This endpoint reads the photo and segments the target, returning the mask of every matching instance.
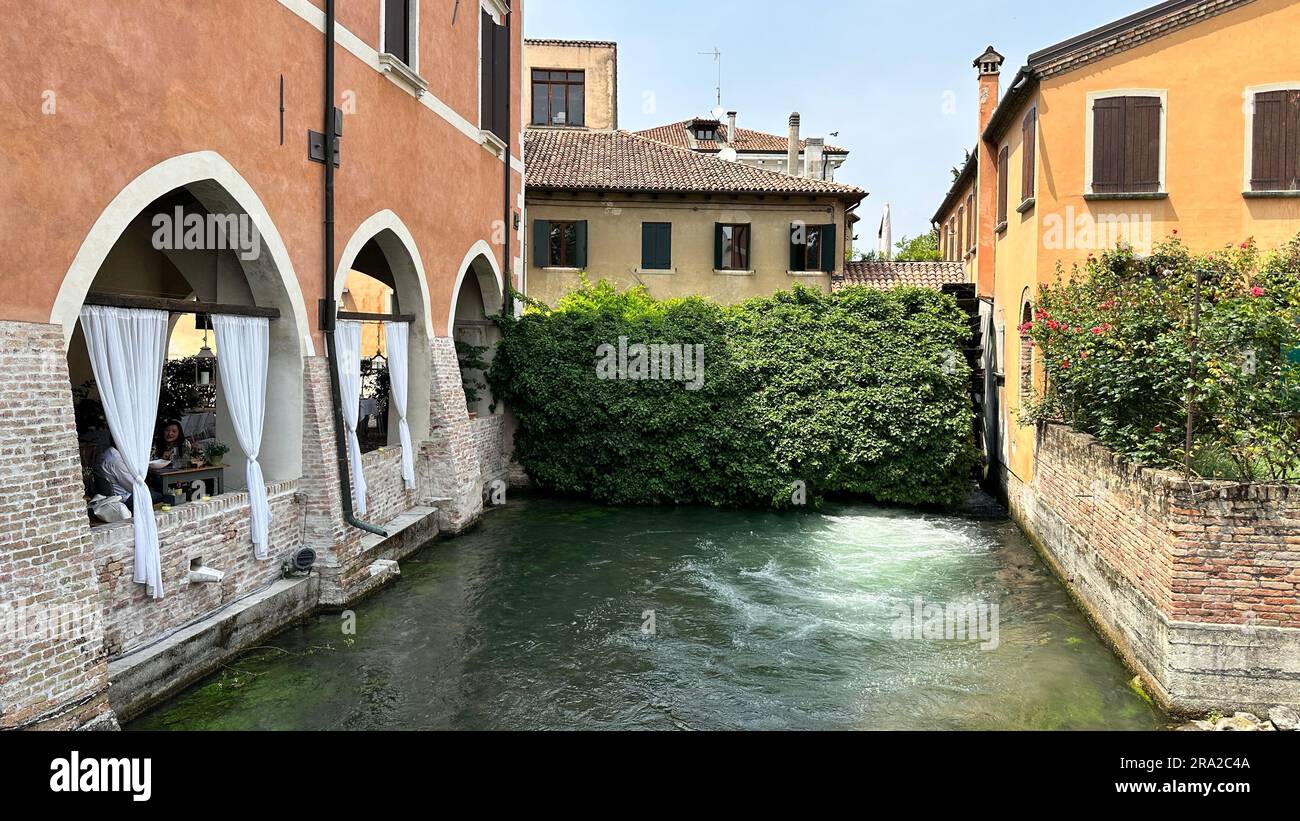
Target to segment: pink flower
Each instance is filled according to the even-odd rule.
[[[1257,298],[1262,297],[1266,295],[1266,291],[1263,287],[1256,286],[1251,289],[1251,296]]]
[[[1060,324],[1055,320],[1049,320],[1047,323],[1048,328],[1051,330],[1056,330],[1060,328]]]
[[[1091,333],[1094,335],[1100,335],[1104,333],[1104,329],[1100,326],[1096,326],[1091,329]]]

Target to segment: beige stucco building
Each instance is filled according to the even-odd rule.
[[[524,111],[531,126],[582,127],[599,130],[618,129],[617,91],[617,44],[613,42],[546,39],[527,39],[524,51]]]
[[[644,285],[656,299],[699,294],[728,304],[801,284],[829,292],[833,278],[843,273],[846,248],[850,246],[849,216],[867,193],[852,186],[787,175],[678,148],[623,131],[599,132],[531,128],[525,137],[528,160],[526,199],[530,240],[525,282],[527,295],[550,305],[582,281],[605,279],[624,287]]]

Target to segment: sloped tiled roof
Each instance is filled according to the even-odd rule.
[[[613,41],[585,40],[576,40],[549,38],[526,38],[524,42],[528,45],[566,46],[573,47],[617,47],[617,43]]]
[[[967,282],[964,266],[957,262],[930,262],[855,261],[846,263],[843,275],[832,279],[833,291],[856,284],[883,290],[903,285],[940,289],[945,284]]]
[[[593,131],[543,128],[527,130],[525,140],[526,184],[529,189],[589,190],[747,194],[823,194],[858,202],[867,194],[857,187],[833,182],[796,177],[679,148],[624,131]]]
[[[718,151],[727,146],[728,123],[719,123],[717,133],[718,139],[713,141],[693,141],[689,126],[698,120],[709,122],[714,122],[706,118],[697,118],[669,124],[635,132],[639,135],[681,148],[705,151]],[[786,153],[788,149],[788,137],[737,127],[734,148],[740,152],[755,152]],[[827,144],[823,149],[824,153],[847,154],[847,149]],[[800,140],[800,151],[806,147],[806,140]]]

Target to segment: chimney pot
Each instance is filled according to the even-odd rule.
[[[735,142],[736,122],[737,114],[736,110],[727,112],[728,120],[727,145],[734,146]]]
[[[810,179],[821,179],[824,139],[811,137],[806,140],[804,167],[804,177]]]
[[[790,114],[789,123],[787,164],[787,174],[791,176],[799,176],[800,132],[800,115],[797,111]]]

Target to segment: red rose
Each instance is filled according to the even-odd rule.
[[[1104,332],[1103,327],[1098,326],[1091,328],[1091,333],[1094,335],[1100,335]]]
[[[1264,288],[1256,286],[1251,289],[1251,296],[1257,298],[1265,296],[1266,292]]]

